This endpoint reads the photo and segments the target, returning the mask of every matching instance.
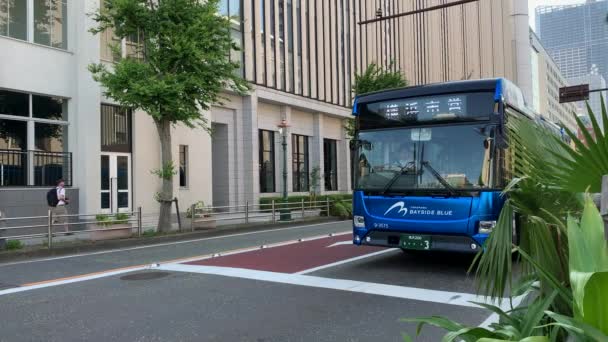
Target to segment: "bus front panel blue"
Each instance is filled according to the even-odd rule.
[[[413,196],[365,196],[361,190],[354,193],[353,204],[353,215],[364,217],[365,228],[354,227],[354,244],[362,244],[371,232],[383,232],[406,233],[449,236],[468,236],[482,246],[488,234],[478,234],[479,221],[497,221],[504,202],[500,192],[482,192],[474,196],[449,197]]]

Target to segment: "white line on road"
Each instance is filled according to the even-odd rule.
[[[398,249],[386,249],[364,255],[336,262],[330,264],[324,265],[309,269],[294,273],[300,275],[312,273],[321,270],[337,266],[355,261],[375,256],[384,254],[389,252],[393,252]]]
[[[119,249],[115,249],[103,251],[77,254],[63,256],[21,261],[0,264],[0,267],[13,266],[15,265],[50,261],[98,255],[124,252],[165,246],[185,244],[213,240],[243,236],[266,233],[292,230],[308,228],[310,227],[344,223],[350,221],[335,221],[331,222],[283,228],[262,230],[258,231],[225,235],[220,236],[179,241],[140,246]]]
[[[153,268],[151,264],[150,266],[146,266],[134,267],[116,270],[115,271],[103,272],[86,276],[77,277],[55,280],[57,281],[45,282],[40,284],[25,286],[17,287],[4,290],[0,290],[0,296],[10,294],[50,287],[62,285],[96,279],[118,275],[131,272],[138,271],[147,270]]]
[[[326,278],[297,274],[290,274],[234,268],[225,267],[203,266],[176,264],[159,265],[160,270],[205,274],[271,282],[352,292],[363,294],[368,294],[420,301],[479,308],[479,306],[470,302],[490,303],[485,298],[471,294],[424,289],[358,281]]]
[[[354,243],[350,240],[345,241],[337,242],[331,245],[326,247],[327,248],[329,248],[344,245],[351,245]]]

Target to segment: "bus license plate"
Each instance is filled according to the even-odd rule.
[[[400,247],[404,249],[421,250],[430,250],[431,244],[431,237],[427,235],[420,235],[406,234],[401,236],[400,243]]]

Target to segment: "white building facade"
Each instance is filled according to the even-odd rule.
[[[122,55],[133,53],[132,41],[113,42],[111,32],[93,35],[87,31],[96,25],[87,14],[99,10],[100,0],[25,0],[3,3],[0,9],[0,210],[13,217],[46,214],[46,194],[58,178],[64,178],[69,185],[68,196],[72,198],[69,213],[91,213],[132,211],[139,207],[151,214],[159,209],[154,196],[160,189],[160,179],[150,172],[160,166],[159,142],[153,122],[145,112],[125,110],[102,95],[102,89],[92,78],[87,68],[91,63],[111,63],[116,58],[108,47],[109,42],[122,44]],[[226,93],[228,100],[204,113],[213,129],[212,136],[203,130],[177,126],[173,132],[174,164],[181,166],[174,179],[175,193],[182,209],[201,200],[208,205],[230,205],[254,203],[262,196],[278,196],[282,190],[282,149],[278,126],[283,119],[288,122],[287,155],[288,189],[290,193],[308,193],[310,189],[310,173],[319,168],[319,190],[324,193],[350,192],[349,154],[344,120],[350,117],[350,94],[343,77],[336,77],[342,87],[323,91],[336,94],[333,101],[329,97],[322,99],[295,93],[293,80],[282,87],[255,84],[247,97]],[[292,62],[294,45],[274,44],[274,36],[269,46],[285,49],[276,60],[267,60],[278,70]],[[252,55],[252,48],[242,42],[241,35],[247,24],[234,22],[234,38],[246,48],[234,58]],[[224,1],[220,9],[233,15],[253,9],[240,7],[239,1]],[[294,21],[276,23],[285,34],[293,34]],[[243,72],[252,65],[249,59],[243,63]],[[281,8],[281,14],[287,17],[287,8]],[[335,31],[333,46],[339,46]],[[289,11],[296,14],[289,0]]]

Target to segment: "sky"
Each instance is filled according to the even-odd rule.
[[[550,5],[566,5],[571,4],[584,3],[586,0],[528,0],[529,8],[530,22],[530,26],[535,30],[535,9],[537,6]]]

